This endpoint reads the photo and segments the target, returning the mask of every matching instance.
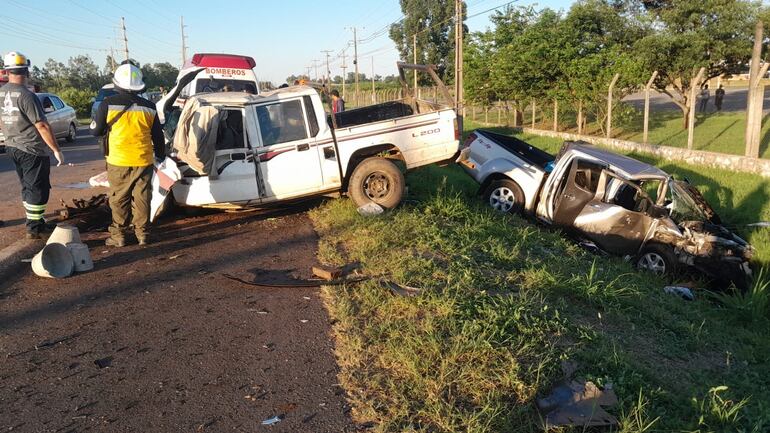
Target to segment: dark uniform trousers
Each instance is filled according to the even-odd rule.
[[[107,164],[107,171],[110,188],[109,204],[112,212],[112,223],[108,230],[114,239],[124,239],[132,223],[136,238],[144,238],[148,236],[151,190],[151,182],[153,170],[153,165],[141,167],[124,167]]]
[[[48,156],[38,156],[13,147],[7,147],[7,152],[14,162],[17,174],[22,186],[22,199],[26,214],[26,227],[28,232],[39,233],[45,228],[45,221],[43,217],[49,197],[51,187],[49,178],[50,168],[50,160]]]

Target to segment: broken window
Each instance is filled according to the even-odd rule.
[[[596,192],[598,187],[599,177],[604,166],[589,161],[579,160],[578,162],[575,180],[575,184],[582,189],[589,192],[594,193]]]
[[[219,127],[217,133],[216,150],[229,149],[245,148],[245,144],[243,128],[243,119],[241,109],[226,109],[222,111]]]
[[[638,186],[628,181],[612,176],[609,181],[607,187],[607,191],[603,200],[605,203],[614,204],[633,212],[637,212],[648,213],[654,204],[648,195]]]
[[[309,138],[304,117],[301,100],[296,100],[284,101],[272,104],[259,106],[256,109],[258,122],[263,145],[267,146]]]

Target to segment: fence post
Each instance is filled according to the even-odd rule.
[[[611,139],[611,124],[612,116],[613,94],[614,86],[619,78],[620,74],[616,73],[613,78],[610,84],[608,91],[608,102],[606,126],[606,137]]]
[[[553,123],[553,131],[556,132],[558,131],[558,101],[554,98],[553,105],[554,120]]]
[[[583,131],[583,103],[581,99],[579,102],[578,100],[578,113],[577,117],[578,129],[578,135],[582,135]]]
[[[489,117],[488,119],[489,110],[488,106],[485,105],[484,109],[485,117],[485,123],[489,124]]]
[[[648,135],[649,113],[649,103],[650,89],[652,85],[658,74],[658,71],[654,71],[652,74],[645,87],[644,117],[643,134],[643,143],[647,144],[648,140]]]
[[[476,109],[475,105],[471,107],[471,119],[474,120],[475,120],[476,114]]]
[[[764,93],[765,85],[760,82],[767,72],[770,63],[766,62],[762,66],[756,77],[750,85],[751,89],[748,94],[753,101],[750,107],[750,111],[747,111],[747,135],[750,141],[746,144],[746,156],[757,158],[759,157],[763,111]],[[750,137],[748,134],[750,130]]]
[[[513,117],[513,125],[514,127],[518,127],[519,126],[518,123],[518,101],[515,106],[514,104]],[[523,115],[522,117],[522,123],[523,121]]]
[[[700,83],[705,72],[705,68],[701,67],[696,76],[692,79],[691,83],[690,96],[691,108],[689,112],[688,121],[688,133],[687,148],[691,150],[693,146],[694,131],[695,121],[695,112],[697,108],[696,99],[696,88],[699,87]]]
[[[534,97],[532,100],[532,127],[534,130],[535,126],[536,110],[536,103]]]
[[[497,107],[498,109],[498,122],[497,120],[498,125],[502,125],[502,120],[501,116],[502,112],[501,106],[502,104],[498,101]]]

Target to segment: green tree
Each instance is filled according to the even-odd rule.
[[[400,0],[401,9],[404,15],[403,19],[390,27],[389,35],[398,48],[401,58],[409,62],[413,62],[413,35],[417,34],[417,63],[437,65],[439,77],[453,76],[454,40],[454,26],[455,6],[454,1],[442,0],[427,1],[421,0]],[[425,80],[425,76],[420,79]]]
[[[68,64],[63,73],[66,80],[66,86],[73,87],[80,90],[91,90],[96,91],[107,82],[104,76],[100,73],[99,68],[88,55],[79,55],[68,59]]]
[[[660,0],[642,2],[645,8],[640,20],[650,22],[654,30],[635,44],[636,53],[648,71],[658,70],[658,76],[654,84],[658,91],[668,95],[683,113],[683,127],[687,128],[687,117],[695,102],[689,98],[692,79],[700,67],[706,67],[705,79],[738,72],[745,68],[750,58],[753,35],[753,26],[760,12],[758,4],[745,0]]]

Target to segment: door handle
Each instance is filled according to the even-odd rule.
[[[309,144],[305,143],[304,144],[300,144],[296,146],[296,150],[299,151],[305,151],[309,149]]]

